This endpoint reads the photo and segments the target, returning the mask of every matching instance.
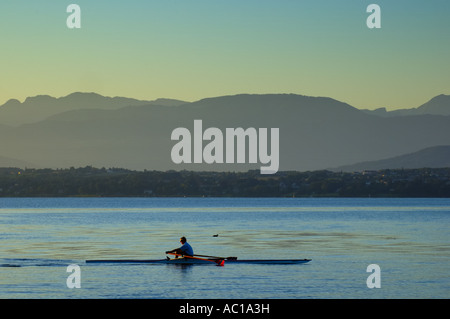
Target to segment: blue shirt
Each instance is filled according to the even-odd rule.
[[[194,254],[193,250],[189,243],[185,242],[179,249],[184,253],[182,254],[193,256]]]

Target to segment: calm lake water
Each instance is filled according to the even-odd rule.
[[[450,298],[450,199],[309,199],[286,198],[280,199],[216,198],[1,198],[0,203],[0,298],[142,298],[237,299],[362,298]],[[184,266],[150,264],[138,265],[86,264],[86,259],[165,259],[164,251],[178,247],[181,235],[185,235],[197,254],[227,256],[236,256],[242,259],[260,258],[311,258],[311,263],[296,265],[249,265],[227,264],[223,267],[204,265]],[[81,273],[81,288],[68,289],[66,282],[69,274],[66,267],[71,264],[79,264]],[[381,288],[368,289],[366,281],[370,274],[366,267],[371,264],[379,264]]]

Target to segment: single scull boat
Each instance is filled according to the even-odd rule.
[[[183,256],[180,258],[170,258],[153,260],[141,259],[113,259],[109,260],[105,259],[97,260],[86,260],[86,263],[108,263],[141,264],[211,264],[215,264],[223,266],[224,262],[234,264],[300,264],[309,262],[312,259],[244,259],[240,260],[235,257],[219,257],[199,255],[195,255],[193,256]]]

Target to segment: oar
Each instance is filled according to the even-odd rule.
[[[200,255],[194,254],[194,256],[202,257],[213,258],[217,259],[232,260],[237,260],[237,257],[220,257],[216,256]]]
[[[168,254],[176,256],[181,256],[185,258],[195,259],[200,260],[213,262],[217,264],[219,266],[224,266],[225,261],[223,258],[217,259],[209,259],[201,258],[193,256],[185,255],[174,253],[166,253]]]
[[[219,266],[224,266],[224,264],[225,260],[223,258],[209,259],[201,258],[193,256],[185,255],[174,253],[167,253],[169,254],[177,256],[181,256],[185,258],[195,259],[200,260],[212,262],[216,263]]]

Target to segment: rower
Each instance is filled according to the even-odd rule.
[[[185,237],[184,236],[180,238],[180,242],[182,245],[182,246],[176,249],[170,250],[171,251],[166,251],[166,255],[168,253],[175,253],[181,255],[193,256],[194,254],[193,250],[189,243],[187,243],[187,241]],[[178,256],[175,257],[178,258]]]

